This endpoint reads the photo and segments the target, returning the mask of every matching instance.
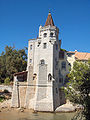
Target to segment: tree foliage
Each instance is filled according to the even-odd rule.
[[[89,120],[90,118],[90,59],[87,63],[81,62],[75,62],[73,66],[73,69],[68,76],[69,77],[69,81],[66,86],[67,86],[65,89],[65,93],[67,98],[72,102],[74,103],[83,105],[84,109],[83,114],[85,116],[86,120]]]
[[[5,52],[2,52],[0,58],[0,83],[4,83],[9,81],[8,80],[12,81],[13,79],[13,74],[17,72],[20,72],[26,70],[27,62],[26,63],[27,58],[27,54],[25,53],[25,49],[17,50],[13,47],[7,46],[5,48]]]

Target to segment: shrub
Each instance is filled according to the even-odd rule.
[[[6,84],[4,85],[9,85],[10,83],[10,79],[11,78],[7,77],[4,82]]]
[[[9,91],[5,89],[3,92],[5,93],[9,93]]]

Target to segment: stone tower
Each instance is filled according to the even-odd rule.
[[[28,67],[27,65],[28,73],[28,83],[30,86],[28,85],[29,89],[28,87],[30,93],[28,94],[27,95],[27,99],[29,94],[31,97],[31,93],[33,97],[32,99],[30,96],[31,100],[29,98],[29,104],[30,108],[31,108],[38,111],[54,111],[56,107],[57,107],[60,105],[59,88],[58,84],[59,80],[58,71],[59,71],[58,64],[59,60],[60,42],[58,38],[59,30],[54,24],[51,14],[52,13],[49,13],[45,24],[42,28],[42,26],[39,27],[39,36],[37,39],[33,39],[29,40],[28,53]],[[28,100],[27,101],[28,103]]]
[[[49,13],[45,24],[44,26],[40,26],[39,29],[39,37],[36,39],[30,39],[28,43],[28,54],[27,75],[27,82],[22,85],[22,82],[19,82],[20,81],[15,79],[20,77],[24,73],[16,74],[15,75],[14,86],[13,90],[12,99],[12,107],[22,106],[26,108],[33,109],[37,111],[53,111],[60,105],[60,101],[59,84],[59,71],[60,73],[59,66],[59,58],[60,46],[61,44],[58,38],[59,33],[59,29],[55,26],[52,18],[51,13]],[[22,92],[24,92],[24,96],[22,98]],[[17,80],[19,83],[17,85]],[[26,74],[25,71],[24,74]],[[18,77],[15,77],[17,76],[18,74]],[[26,99],[23,99],[24,98]]]

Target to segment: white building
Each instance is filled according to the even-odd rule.
[[[76,61],[87,62],[90,58],[90,53],[83,52],[79,52],[76,50],[74,51],[69,51],[66,53],[67,59],[67,60],[70,64],[71,65],[71,69],[73,69],[73,63]]]

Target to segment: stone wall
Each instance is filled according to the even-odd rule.
[[[0,85],[0,89],[1,91],[8,90],[10,92],[12,92],[13,88],[14,87],[10,85],[8,86],[4,85]]]
[[[65,94],[63,90],[59,89],[60,99],[60,105],[62,105],[66,103],[66,101]]]
[[[19,97],[20,107],[25,107],[25,103],[26,95],[26,90],[27,88],[26,83],[20,83],[19,90]]]
[[[33,66],[29,66],[28,70],[28,74],[27,87],[26,94],[25,107],[30,109],[34,109],[35,93],[36,89],[36,82],[37,76],[35,75],[33,75]]]
[[[12,98],[11,107],[25,107],[26,91],[27,87],[26,83],[27,84],[26,82],[20,82],[17,84],[18,83],[14,83],[12,95]]]

